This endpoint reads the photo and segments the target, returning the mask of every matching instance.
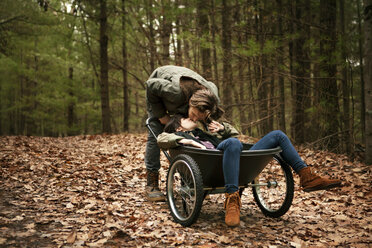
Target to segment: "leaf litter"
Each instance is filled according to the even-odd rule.
[[[173,221],[166,203],[151,203],[145,200],[144,190],[146,182],[146,174],[143,160],[147,134],[136,134],[74,136],[62,138],[11,136],[0,136],[0,247],[11,247],[162,247],[352,247],[368,247],[372,244],[371,189],[371,167],[357,161],[352,162],[347,156],[308,149],[300,149],[300,156],[320,174],[341,178],[344,183],[344,188],[308,193],[302,192],[299,186],[299,178],[295,174],[295,197],[290,209],[282,218],[274,219],[265,217],[255,204],[250,190],[245,190],[242,197],[241,226],[236,228],[229,228],[224,224],[223,195],[212,195],[205,200],[198,221],[190,227],[185,228]],[[160,187],[165,193],[165,184],[168,162],[162,154],[161,182]]]

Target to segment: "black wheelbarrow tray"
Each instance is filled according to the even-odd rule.
[[[223,152],[218,150],[207,150],[196,148],[189,146],[181,146],[177,148],[169,150],[169,154],[165,151],[163,151],[170,162],[166,182],[166,196],[168,205],[175,222],[179,223],[184,226],[189,226],[195,222],[199,215],[205,195],[212,194],[224,193],[224,180],[222,163],[223,159]],[[239,186],[240,195],[242,195],[243,190],[248,187],[252,188],[254,198],[258,206],[264,215],[271,217],[279,217],[285,214],[291,206],[294,192],[294,184],[292,172],[288,164],[283,161],[279,154],[282,151],[280,147],[262,150],[249,150],[253,144],[249,144],[243,143],[243,150],[240,157]],[[151,119],[147,119],[146,124],[151,134],[157,137],[152,130],[150,124]]]

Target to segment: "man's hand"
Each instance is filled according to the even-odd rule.
[[[212,121],[208,126],[208,128],[211,133],[215,133],[221,131],[225,130],[224,129],[224,125],[223,125],[220,123],[216,121]]]
[[[166,115],[160,118],[159,119],[160,123],[164,125],[166,125],[170,120],[170,116],[168,115]]]
[[[182,139],[178,141],[180,144],[191,145],[198,148],[203,149],[208,149],[205,146],[191,139]]]

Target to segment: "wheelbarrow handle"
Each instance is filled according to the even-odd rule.
[[[156,139],[157,139],[157,136],[153,130],[150,125],[151,122],[155,121],[159,121],[159,119],[155,117],[151,117],[146,119],[146,126],[150,132],[152,136]],[[170,162],[171,162],[171,158],[167,151],[166,151],[162,149],[161,149],[164,154],[168,160]]]

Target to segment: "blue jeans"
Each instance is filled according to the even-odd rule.
[[[235,138],[229,138],[222,141],[216,148],[223,151],[223,169],[225,185],[225,189],[226,193],[232,193],[236,192],[239,188],[238,189],[239,181],[240,158],[240,155],[243,147],[241,142]]]
[[[223,141],[218,145],[217,149],[224,151],[223,160],[223,168],[225,183],[225,189],[226,193],[232,193],[238,190],[239,181],[240,155],[242,148],[242,144],[238,139],[234,138],[230,138]],[[277,130],[271,132],[266,135],[255,144],[250,150],[258,150],[274,148],[280,146],[282,150],[281,155],[285,162],[289,164],[296,173],[307,166],[304,162],[299,156],[288,137],[281,131]]]

